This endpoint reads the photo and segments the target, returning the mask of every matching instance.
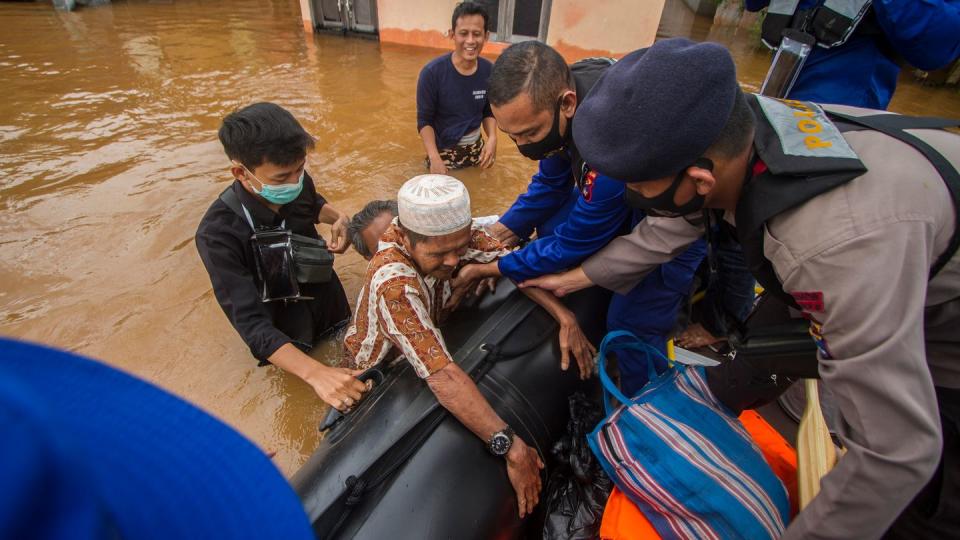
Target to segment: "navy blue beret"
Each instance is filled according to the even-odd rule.
[[[734,62],[726,48],[716,43],[695,43],[682,37],[660,41],[648,48],[635,51],[625,56],[604,73],[577,109],[573,124],[574,141],[582,157],[590,167],[607,176],[629,182],[651,180],[673,175],[690,165],[712,145],[729,119],[739,92]]]

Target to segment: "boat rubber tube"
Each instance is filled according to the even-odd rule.
[[[292,484],[302,500],[318,538],[398,539],[461,538],[514,538],[521,535],[525,523],[518,518],[516,498],[506,474],[503,459],[491,455],[482,441],[442,408],[428,387],[403,360],[379,368],[381,381],[355,409],[333,424],[310,459],[292,478]],[[462,307],[441,330],[454,360],[477,381],[481,392],[501,417],[512,426],[519,437],[546,456],[552,443],[562,435],[568,417],[567,396],[581,386],[574,362],[567,372],[560,371],[556,321],[504,279],[495,291],[473,306]],[[609,293],[596,287],[573,294],[564,301],[575,314],[587,336],[596,344],[603,337]]]

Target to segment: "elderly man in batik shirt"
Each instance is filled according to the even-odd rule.
[[[398,195],[399,214],[381,238],[378,250],[368,265],[365,282],[358,299],[354,320],[345,337],[345,348],[352,367],[365,369],[402,355],[425,380],[441,404],[489,446],[493,453],[505,456],[508,475],[517,494],[520,517],[531,512],[539,500],[541,459],[496,413],[479,391],[473,381],[452,359],[437,325],[457,303],[451,282],[457,269],[468,262],[491,262],[509,251],[472,221],[468,191],[459,180],[443,175],[422,175],[405,182]],[[525,293],[542,306],[560,323],[561,367],[567,369],[570,355],[576,359],[582,377],[589,376],[595,351],[580,329],[573,314],[551,294],[539,289],[524,289]],[[354,404],[349,400],[342,405],[349,407]]]

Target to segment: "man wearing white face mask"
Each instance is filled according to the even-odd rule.
[[[323,365],[306,354],[317,342],[348,322],[351,313],[342,285],[333,269],[331,252],[342,253],[350,245],[346,229],[348,217],[335,209],[318,193],[310,175],[305,172],[306,152],[314,147],[314,140],[288,111],[272,103],[256,103],[226,116],[218,134],[229,160],[234,181],[210,207],[200,223],[196,236],[197,249],[210,277],[216,299],[230,321],[262,366],[271,363],[305,380],[325,402],[337,407],[359,400],[366,387],[354,377],[356,371]],[[331,225],[331,241],[325,246],[316,229],[318,222]]]

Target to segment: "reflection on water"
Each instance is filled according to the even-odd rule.
[[[382,45],[376,41],[304,34],[296,0],[251,0],[240,2],[115,3],[106,7],[61,14],[45,4],[0,4],[0,77],[5,83],[0,107],[0,273],[0,333],[48,343],[97,357],[140,375],[194,401],[240,429],[265,448],[278,450],[277,462],[290,474],[316,445],[323,406],[307,386],[273,368],[259,368],[218,308],[193,243],[195,228],[207,207],[230,180],[216,133],[221,118],[237,106],[268,99],[289,108],[319,141],[307,164],[321,191],[338,208],[353,213],[370,199],[391,196],[405,179],[421,171],[423,157],[415,125],[414,90],[419,69],[438,51]],[[521,191],[532,166],[504,139],[496,168],[490,172],[468,171],[458,175],[470,186],[478,215],[498,212]],[[337,258],[336,267],[351,298],[356,297],[364,261],[353,252]],[[337,348],[330,343],[316,351],[316,358],[336,359]]]
[[[291,474],[317,444],[316,426],[325,408],[305,384],[272,368],[259,368],[218,308],[193,244],[195,228],[207,206],[228,183],[227,162],[215,137],[222,116],[239,106],[261,100],[275,101],[290,109],[319,141],[307,164],[322,193],[338,208],[353,213],[369,199],[391,196],[405,179],[422,171],[422,151],[416,131],[414,94],[418,69],[439,52],[327,35],[304,34],[296,0],[128,2],[70,13],[55,12],[48,4],[0,3],[0,77],[4,88],[0,117],[0,333],[59,346],[102,359],[155,382],[217,414],[265,448],[278,451],[277,463]],[[495,169],[454,173],[469,186],[477,215],[499,213],[522,191],[535,165],[520,156],[509,139],[500,138]],[[713,29],[706,20],[671,10],[672,32],[724,42],[735,52],[744,88],[756,89],[766,69],[767,53],[754,51],[747,30]],[[906,112],[960,116],[960,102],[954,90],[926,90],[904,80],[891,108]],[[353,252],[337,258],[336,266],[351,298],[356,297],[364,262]],[[314,352],[317,359],[336,359],[337,344],[327,343]]]

